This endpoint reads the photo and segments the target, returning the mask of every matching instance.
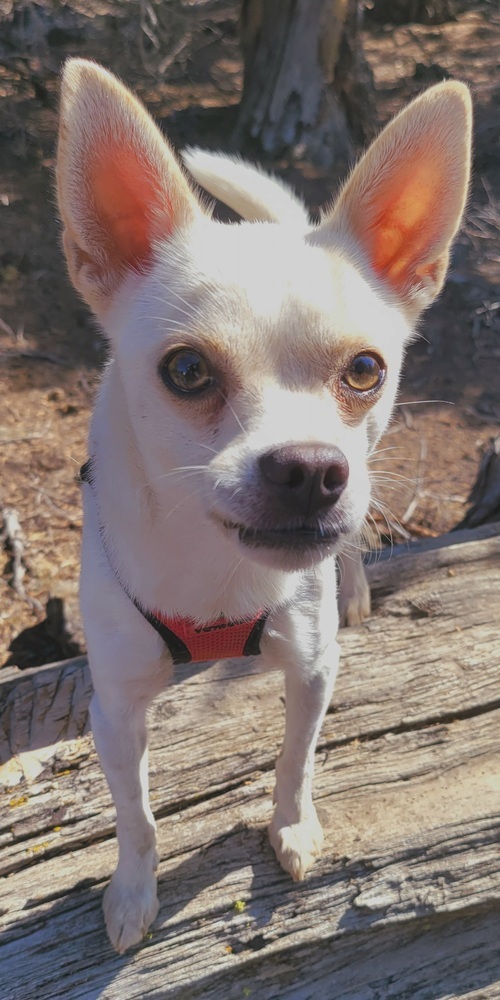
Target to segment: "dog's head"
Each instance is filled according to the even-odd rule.
[[[470,101],[465,86],[454,83],[439,84],[416,100],[382,132],[353,172],[336,203],[314,227],[293,195],[243,164],[190,154],[187,162],[195,176],[252,220],[234,226],[217,223],[192,191],[164,139],[139,103],[115,78],[93,63],[72,59],[64,73],[58,164],[58,187],[68,265],[73,282],[97,316],[112,345],[115,372],[123,387],[130,427],[138,447],[147,483],[163,509],[195,495],[201,517],[253,558],[290,569],[310,565],[336,549],[340,538],[360,528],[369,504],[368,456],[387,424],[397,389],[404,349],[422,312],[439,293],[466,197],[470,144]]]

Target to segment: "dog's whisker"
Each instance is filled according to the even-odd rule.
[[[227,397],[224,395],[220,389],[217,390],[224,401],[233,415],[239,427],[243,433],[245,433],[245,429],[243,425],[234,408]]]
[[[165,299],[164,302],[167,308],[172,308],[179,312],[179,314],[185,316],[190,322],[194,319],[197,319],[203,322],[204,316],[200,306],[189,303],[173,290],[169,289],[171,293],[177,295],[177,296],[186,308],[185,309],[169,299]]]
[[[377,479],[376,477],[370,478],[371,487],[379,489],[390,488],[399,488],[400,493],[404,493],[407,490],[414,490],[417,485],[404,479],[400,480],[397,479],[393,480],[386,478]]]
[[[390,462],[393,457],[382,456],[379,458],[370,458],[369,461],[370,463],[369,470],[371,465],[379,466],[386,463]],[[415,459],[411,458],[401,458],[397,457],[399,458],[393,460],[399,465],[410,465],[415,466]],[[379,472],[379,468],[376,468],[375,472]],[[388,469],[388,472],[392,472],[392,469]]]
[[[382,550],[382,541],[380,529],[372,515],[368,512],[366,516],[365,521],[359,533],[360,543],[360,548],[359,550],[363,557],[363,561],[369,564],[377,560],[379,554]],[[372,526],[370,527],[370,520]]]
[[[198,442],[197,445],[199,447],[208,450],[214,454],[217,455],[219,452],[214,448],[205,444]]]
[[[155,480],[156,483],[172,476],[175,476],[181,473],[199,474],[207,469],[209,465],[203,464],[205,465],[194,465],[179,467],[177,467],[159,476]]]
[[[176,470],[162,475],[156,478],[153,482],[156,484],[174,476],[176,477],[175,482],[182,482],[186,479],[201,475],[205,467],[201,467],[198,469],[193,469],[184,471],[182,470]]]
[[[428,399],[426,400],[419,400],[402,402],[398,402],[393,405],[396,407],[402,407],[418,405],[431,404],[439,404],[455,406],[454,402],[449,400],[435,399]]]
[[[167,310],[173,309],[182,315],[191,320],[196,313],[196,306],[189,312],[181,308],[175,303],[164,297],[152,295],[148,303],[152,301],[158,303]],[[183,320],[177,320],[173,317],[168,317],[164,315],[155,317],[151,317],[151,313],[148,310],[147,317],[157,319],[171,319],[172,322],[185,324]]]
[[[150,300],[153,301],[158,302],[167,309],[173,309],[185,317],[190,321],[194,318],[203,319],[200,307],[197,305],[190,304],[185,300],[178,296],[187,308],[185,309],[180,306],[169,298],[164,296],[152,295]],[[172,321],[184,326],[184,322],[172,319]],[[164,316],[162,317],[153,317],[160,320],[167,318]],[[170,293],[178,295],[179,294],[170,289]]]
[[[367,461],[370,462],[376,459],[380,459],[382,457],[386,460],[393,463],[401,461],[408,457],[408,450],[398,445],[393,447],[389,446],[388,448],[377,450],[368,455]],[[386,454],[391,451],[395,454]]]
[[[216,600],[220,600],[229,587],[234,578],[238,571],[243,561],[243,557],[237,557],[234,562],[228,577],[225,578],[216,596]]]
[[[361,547],[354,541],[345,541],[342,545],[341,556],[346,556],[349,558],[357,558],[358,554],[362,551]],[[339,573],[342,580],[343,577],[342,560],[340,560],[338,564],[339,566]]]
[[[402,474],[390,471],[373,470],[369,470],[369,477],[372,484],[396,483],[405,484],[411,487],[415,487],[417,484],[417,480]]]
[[[164,324],[164,332],[170,332],[174,333],[178,332],[177,328],[184,330],[187,324],[183,321],[177,320],[171,317],[159,316],[148,314],[148,319]]]
[[[181,507],[186,504],[187,501],[193,498],[197,493],[193,492],[187,496],[184,496],[168,513],[163,520],[163,524],[164,523],[169,520],[170,517]]]
[[[180,474],[177,481],[182,482],[187,479],[193,477],[197,475],[201,475],[199,471],[193,471],[191,472],[187,472],[183,474]]]
[[[376,483],[371,485],[378,488],[373,490],[374,496],[379,497],[379,490],[383,498],[385,496],[386,491],[399,497],[408,499],[408,492],[414,492],[408,488],[405,484]]]
[[[197,465],[193,464],[184,466],[176,467],[165,474],[167,475],[174,474],[175,472],[186,471],[198,471],[207,469],[209,465],[205,464],[199,464]]]
[[[366,517],[366,521],[371,525],[371,529],[374,533],[377,540],[378,546],[380,548],[382,548],[383,544],[382,534],[380,526],[377,522],[374,517],[370,511],[368,511]],[[390,533],[390,537],[391,551],[393,547],[392,538],[392,534]]]
[[[175,512],[185,503],[185,499],[183,498],[175,505],[163,519],[163,523],[166,523]]]
[[[392,475],[385,472],[380,472],[380,473],[370,470],[369,473],[369,477],[371,485],[382,485],[388,483],[397,484],[403,486],[408,486],[410,489],[416,485],[416,481],[409,477],[402,475]]]
[[[397,518],[386,504],[378,498],[372,498],[372,507],[379,512],[385,523],[388,529],[391,546],[391,550],[394,546],[394,530],[405,540],[409,540],[411,536],[402,523]]]
[[[367,458],[368,464],[386,462],[391,465],[398,464],[402,464],[415,463],[415,460],[409,456],[407,450],[397,445],[374,450]]]
[[[407,500],[407,492],[403,488],[399,488],[396,486],[385,485],[385,490],[389,491],[399,498]]]
[[[397,450],[404,451],[403,446],[395,445],[389,445],[391,446],[386,446],[382,448],[375,448],[371,454],[372,456],[378,455],[385,452]]]
[[[164,299],[163,303],[167,309],[173,309],[177,311],[180,315],[184,316],[188,319],[191,320],[195,314],[195,310],[185,309],[178,305],[178,304],[167,299]]]
[[[190,309],[192,308],[191,304],[185,299],[183,297],[175,288],[169,288],[169,294],[173,294],[177,299]]]

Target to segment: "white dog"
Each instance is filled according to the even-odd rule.
[[[95,693],[91,713],[96,746],[116,805],[119,861],[103,902],[109,938],[120,953],[140,940],[157,914],[155,823],[148,802],[146,710],[165,683],[172,663],[260,653],[264,664],[285,669],[286,721],[283,749],[277,763],[274,814],[269,827],[271,843],[282,866],[299,880],[321,849],[322,833],[312,800],[313,751],[332,692],[338,662],[335,557],[362,526],[370,501],[369,456],[388,422],[398,386],[404,350],[418,318],[440,290],[467,193],[470,146],[470,99],[462,83],[442,83],[418,98],[383,131],[356,167],[334,206],[313,226],[302,204],[280,183],[238,161],[191,151],[185,159],[194,177],[247,219],[237,226],[217,223],[196,196],[160,132],[140,104],[112,75],[90,61],[70,60],[63,77],[57,187],[71,280],[99,319],[112,353],[99,392],[89,438],[89,460],[83,470],[85,515],[81,599]],[[361,619],[369,607],[361,562],[347,563],[343,614],[349,623]]]

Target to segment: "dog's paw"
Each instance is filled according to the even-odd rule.
[[[306,819],[297,823],[288,824],[277,807],[269,828],[269,836],[270,842],[283,869],[289,873],[295,881],[301,880],[321,852],[323,841],[323,832],[315,811]]]
[[[156,888],[156,878],[152,873],[140,881],[126,882],[115,873],[112,878],[110,884],[104,893],[103,908],[106,926],[110,942],[117,952],[121,954],[142,940],[157,915],[159,907]]]
[[[366,590],[346,597],[345,599],[341,596],[339,600],[339,621],[341,627],[358,625],[371,615],[371,605],[370,592],[367,585]]]
[[[353,626],[361,623],[371,615],[371,601],[370,590],[362,562],[343,557],[338,600],[339,608],[339,620],[340,626]]]

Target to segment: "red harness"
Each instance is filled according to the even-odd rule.
[[[260,643],[268,613],[262,610],[253,618],[234,622],[222,617],[213,622],[200,625],[190,618],[170,617],[158,611],[150,612],[144,609],[138,600],[131,594],[114,569],[109,554],[102,526],[100,526],[101,537],[104,549],[113,573],[128,597],[161,637],[167,646],[175,664],[242,657],[261,654]],[[80,470],[80,480],[89,484],[93,492],[92,463],[89,459]]]
[[[260,643],[267,616],[262,610],[252,619],[234,622],[222,617],[213,622],[200,625],[191,619],[164,616],[159,612],[147,613],[135,602],[138,608],[163,639],[169,649],[175,664],[241,657],[260,654]]]

